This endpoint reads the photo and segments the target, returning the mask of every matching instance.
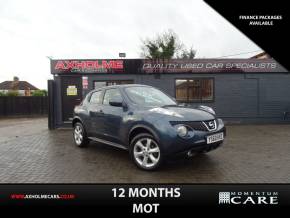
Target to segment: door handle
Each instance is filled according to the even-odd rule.
[[[104,114],[103,110],[99,109],[101,110],[90,110],[89,112],[91,115]]]

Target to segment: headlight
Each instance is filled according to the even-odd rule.
[[[176,127],[176,130],[179,136],[184,137],[188,134],[188,131],[186,127],[182,125],[180,125]]]
[[[210,107],[202,105],[198,107],[200,109],[208,112],[215,115],[215,111]]]

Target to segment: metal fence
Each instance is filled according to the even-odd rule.
[[[48,112],[48,97],[46,96],[0,96],[0,116],[4,116],[25,115],[46,115]]]

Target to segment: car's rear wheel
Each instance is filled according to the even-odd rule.
[[[78,122],[76,123],[75,123],[74,127],[74,131],[73,136],[75,144],[79,147],[83,147],[87,146],[89,142],[87,137],[86,132],[82,124],[83,123]]]
[[[134,162],[140,169],[147,170],[154,170],[158,168],[161,164],[163,160],[162,152],[159,144],[154,138],[152,135],[145,133],[141,133],[134,137],[132,141],[131,142],[130,149],[130,153],[132,158]]]

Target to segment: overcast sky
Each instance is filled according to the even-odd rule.
[[[183,43],[188,47],[193,46],[197,51],[197,58],[211,58],[240,53],[260,50],[261,49],[201,0],[121,0],[10,0],[0,0],[0,82],[7,80],[12,80],[13,76],[17,76],[22,80],[26,80],[39,88],[46,89],[47,79],[51,78],[48,55],[54,58],[118,58],[118,52],[126,52],[128,58],[140,58],[141,38],[151,37],[170,28],[175,31]],[[260,52],[255,52],[247,55],[233,56],[237,58],[246,58]]]

